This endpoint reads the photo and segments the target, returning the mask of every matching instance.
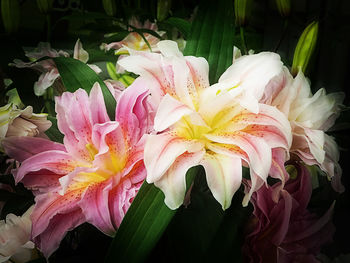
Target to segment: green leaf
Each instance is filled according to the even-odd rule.
[[[225,0],[217,2],[214,9],[210,2],[200,6],[196,17],[191,28],[191,34],[187,40],[186,47],[184,51],[184,55],[193,55],[206,58],[209,64],[209,77],[210,83],[215,83],[226,69],[232,64],[234,40],[233,7],[232,1]]]
[[[142,262],[147,257],[162,235],[175,213],[175,210],[171,210],[164,204],[164,194],[152,184],[144,182],[123,220],[111,245],[105,261],[106,263],[113,262]],[[198,167],[193,167],[188,171],[186,176],[189,178],[194,178],[198,171]]]
[[[116,102],[113,96],[107,87],[97,74],[86,64],[78,60],[72,58],[62,57],[52,58],[55,62],[61,77],[63,83],[67,91],[74,92],[80,88],[85,90],[89,93],[95,83],[97,82],[100,84],[103,94],[108,114],[111,120],[115,120],[115,114]]]
[[[57,119],[55,117],[49,116],[46,118],[51,121],[52,125],[45,133],[50,139],[51,140],[56,142],[63,143],[63,139],[64,135],[59,131],[57,124]]]
[[[171,17],[164,21],[163,22],[163,23],[168,24],[178,29],[183,35],[186,40],[189,37],[191,28],[191,24],[187,20],[180,18],[175,17]]]

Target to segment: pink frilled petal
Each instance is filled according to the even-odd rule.
[[[65,174],[73,171],[78,164],[72,157],[72,156],[65,152],[56,150],[48,150],[50,151],[45,151],[37,154],[25,160],[20,167],[14,174],[15,179],[16,183],[22,180],[28,173],[45,169],[53,172],[59,174]]]
[[[218,154],[214,154],[206,153],[200,163],[204,167],[206,174],[208,185],[212,193],[215,198],[221,205],[224,210],[230,207],[232,198],[235,193],[241,185],[242,177],[242,164],[240,156],[235,157]]]
[[[148,135],[146,143],[144,153],[144,161],[147,171],[147,182],[152,183],[160,179],[169,168],[175,161],[177,157],[181,155],[187,151],[192,152],[200,151],[203,147],[202,143],[187,141],[182,139],[174,136],[170,133],[165,133],[157,135]]]
[[[129,174],[132,169],[134,169],[134,166],[137,166],[140,160],[143,164],[144,155],[144,151],[145,145],[147,138],[148,135],[145,134],[139,141],[136,145],[133,146],[132,149],[129,149],[129,154],[125,165],[124,174]],[[143,180],[146,178],[144,177],[142,180]]]
[[[91,223],[107,235],[112,236],[115,234],[116,229],[115,229],[111,220],[111,216],[108,203],[109,193],[112,188],[112,180],[108,180],[102,183],[92,184],[87,188],[78,204],[82,211],[85,217],[87,222]]]
[[[120,60],[118,60],[118,64],[126,70],[132,72],[141,76],[147,84],[150,89],[154,101],[158,104],[162,96],[166,94],[168,89],[172,84],[166,76],[173,73],[166,70],[172,70],[168,67],[165,67],[161,64],[162,58],[160,54],[151,53],[147,52],[138,52],[137,55],[132,55],[124,58]]]
[[[281,201],[270,211],[269,216],[275,219],[274,223],[276,227],[273,237],[271,239],[272,242],[278,247],[284,240],[288,231],[289,226],[290,222],[291,213],[292,213],[293,200],[290,194],[286,191],[282,190],[281,193],[281,197],[284,201]]]
[[[237,146],[243,151],[247,154],[250,168],[259,176],[265,181],[271,166],[271,149],[264,140],[258,137],[253,136],[247,133],[237,131],[233,135],[226,136],[223,134],[206,134],[205,136],[212,141],[217,143],[233,145]]]
[[[96,172],[98,168],[96,167],[76,167],[74,170],[60,177],[59,180],[60,188],[56,190],[62,196],[66,194],[66,192],[70,192],[79,188],[88,187],[89,183],[100,182],[98,181],[103,181],[105,178],[97,173]]]
[[[120,170],[124,168],[129,149],[129,145],[128,145],[122,129],[118,122],[107,122],[107,123],[95,125],[93,132],[93,140],[94,144],[97,148],[97,154],[95,155],[93,163],[97,167],[111,171],[119,172]]]
[[[287,150],[289,149],[292,142],[292,138],[291,127],[286,117],[279,111],[275,108],[264,104],[259,104],[259,114],[255,114],[245,111],[239,111],[241,112],[234,111],[223,116],[218,121],[214,127],[218,127],[221,128],[223,133],[231,133],[238,130],[243,130],[248,133],[264,139],[268,143],[271,148],[280,147],[284,148]]]
[[[158,43],[158,46],[162,54],[164,55],[166,63],[168,63],[171,69],[167,71],[169,74],[168,78],[173,78],[172,84],[173,82],[174,86],[167,92],[173,95],[180,99],[183,103],[192,108],[196,107],[198,103],[198,92],[203,89],[209,87],[208,74],[208,65],[207,61],[203,58],[188,57],[184,57],[179,50],[176,42],[167,40],[165,40]]]
[[[52,220],[56,215],[61,214],[63,215],[69,213],[78,209],[77,203],[80,199],[82,194],[82,189],[78,189],[67,193],[63,196],[56,193],[50,193],[50,195],[40,195],[36,196],[35,200],[36,204],[33,212],[31,218],[33,223],[32,234],[32,238],[35,238],[43,233],[50,225]],[[53,237],[54,240],[57,237]]]
[[[135,54],[123,59],[118,62],[122,67],[139,75],[149,83],[150,91],[155,104],[159,104],[161,97],[167,93],[180,99],[184,103],[190,107],[195,106],[198,94],[197,93],[198,89],[202,89],[204,85],[208,87],[208,64],[203,58],[183,57],[175,42],[171,41],[160,41],[158,45],[163,55],[157,54],[150,54],[147,52],[136,52]],[[201,86],[196,86],[197,83]]]
[[[60,185],[59,180],[62,176],[61,174],[57,174],[49,170],[41,169],[42,170],[27,173],[21,181],[26,188],[30,189],[33,193],[35,195],[56,191],[60,189]]]
[[[63,239],[67,232],[75,228],[81,224],[85,222],[84,216],[79,208],[63,214],[56,214],[50,221],[50,223],[44,231],[40,235],[33,238],[37,246],[41,251],[47,259],[58,247],[62,239]]]
[[[112,219],[112,222],[116,230],[119,227],[125,215],[143,182],[146,177],[146,170],[142,162],[138,162],[133,166],[132,170],[125,174],[124,179],[116,185],[114,181],[113,183],[114,185],[112,189],[109,194],[109,208]]]
[[[6,154],[20,162],[22,162],[36,154],[46,151],[55,150],[64,152],[65,148],[63,144],[53,142],[42,138],[34,137],[8,137],[10,138],[5,138],[2,142],[3,147],[5,148]]]
[[[100,123],[104,123],[109,121],[110,120],[106,110],[104,99],[100,85],[96,82],[92,88],[90,92],[89,99],[89,104],[91,112],[91,120],[93,124]]]
[[[262,115],[270,119],[270,123],[266,123],[265,125],[268,125],[273,126],[279,129],[282,133],[285,138],[285,142],[284,146],[278,146],[283,148],[288,149],[291,147],[292,141],[292,129],[290,123],[284,114],[274,107],[269,106],[264,104],[259,104],[259,115]],[[279,147],[277,146],[272,146],[275,147]]]
[[[208,63],[204,58],[200,57],[188,56],[183,57],[186,61],[187,67],[189,68],[190,72],[190,77],[195,88],[199,91],[209,87],[209,67]]]
[[[91,143],[92,122],[91,117],[90,103],[86,91],[79,89],[74,93],[64,92],[61,97],[56,97],[56,107],[58,128],[64,135],[64,144],[68,152],[72,154],[76,158],[87,162],[91,161],[91,156],[86,146],[87,144]],[[76,117],[77,112],[81,114],[78,119]]]
[[[151,105],[148,104],[147,100],[149,93],[148,86],[139,78],[134,81],[132,85],[127,88],[121,95],[118,102],[116,110],[116,119],[120,124],[126,136],[126,138],[131,144],[135,144],[141,138],[144,133],[149,131],[153,123]]]
[[[178,157],[164,175],[160,179],[155,182],[155,186],[161,189],[165,196],[165,204],[171,209],[177,209],[183,202],[185,196],[186,188],[186,173],[188,169],[199,164],[205,153],[203,150],[197,152],[191,153],[184,153]]]

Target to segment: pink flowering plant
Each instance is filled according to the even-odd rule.
[[[205,262],[214,260],[222,262],[319,262],[349,253],[340,238],[344,225],[335,223],[350,217],[346,214],[347,169],[342,162],[346,144],[341,144],[342,132],[347,130],[345,92],[316,86],[309,75],[314,63],[321,24],[316,21],[300,27],[290,56],[285,48],[290,45],[286,38],[291,14],[290,1],[276,0],[275,13],[283,16],[286,25],[276,46],[262,44],[260,36],[249,25],[250,15],[247,1],[220,1],[214,5],[209,2],[199,2],[197,7],[186,4],[187,13],[170,1],[159,1],[149,9],[140,2],[127,4],[122,1],[105,0],[100,3],[107,15],[79,5],[75,11],[51,24],[55,14],[64,10],[57,1],[37,1],[38,8],[46,17],[47,41],[34,49],[26,47],[25,58],[18,53],[8,60],[2,77],[3,95],[0,107],[0,150],[1,158],[0,193],[0,262]],[[68,36],[75,41],[74,50],[50,48],[55,39],[50,32],[58,33],[63,21],[69,21]],[[16,16],[6,16],[7,0],[2,0],[4,27],[8,35],[15,29],[6,20]]]

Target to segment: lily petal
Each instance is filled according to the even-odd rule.
[[[178,157],[187,151],[191,150],[191,146],[189,142],[178,138],[169,133],[164,133],[159,135],[148,135],[146,143],[144,153],[144,161],[147,171],[147,182],[152,183],[160,179],[165,173],[172,165],[176,159]]]
[[[90,92],[89,99],[89,103],[91,111],[91,117],[92,123],[102,123],[110,121],[105,105],[104,99],[101,88],[98,82],[96,82],[92,88]]]
[[[50,221],[50,225],[38,236],[33,239],[36,244],[41,250],[45,257],[48,258],[59,246],[61,240],[63,239],[67,232],[75,228],[85,222],[85,219],[79,208],[70,212],[63,214],[56,214]]]
[[[25,137],[10,137],[6,138],[2,141],[2,145],[3,145],[7,154],[11,157],[21,162],[29,158],[38,153],[51,150],[55,150],[64,152],[66,151],[64,145],[59,143],[53,142],[49,140],[41,138],[35,137],[29,137],[23,136]]]
[[[37,171],[42,169],[46,169],[55,173],[59,174],[63,174],[68,173],[74,170],[78,163],[72,160],[72,157],[67,153],[62,151],[52,150],[42,152],[31,157],[25,160],[15,174],[14,173],[16,183],[22,180],[24,176],[30,172]]]
[[[271,166],[271,149],[264,140],[258,137],[253,136],[247,133],[241,132],[236,132],[235,134],[228,136],[218,134],[216,135],[208,134],[204,135],[209,139],[213,141],[218,143],[235,145],[242,149],[248,155],[250,168],[259,176],[264,180],[265,180],[267,176]]]
[[[167,171],[160,179],[155,182],[155,186],[161,189],[165,196],[165,204],[171,209],[177,209],[183,202],[185,196],[186,188],[186,173],[188,169],[199,164],[204,155],[204,150],[198,152],[192,153],[185,153],[179,156],[176,160]]]
[[[240,156],[234,157],[218,154],[214,154],[206,153],[200,163],[204,168],[206,172],[206,176],[209,187],[214,197],[221,205],[223,210],[227,209],[231,205],[231,201],[233,196],[240,186],[242,179],[242,165]]]
[[[159,132],[160,132],[166,129],[170,126],[175,123],[179,120],[184,116],[188,115],[194,112],[191,108],[177,100],[168,94],[166,94],[161,101],[159,105],[157,113],[154,120],[154,129]]]
[[[109,192],[112,188],[112,184],[110,180],[99,184],[91,184],[84,193],[81,199],[78,204],[82,210],[87,222],[91,223],[107,235],[112,236],[114,235],[116,230],[113,225],[111,221],[111,217],[108,205],[108,200]]]
[[[116,119],[121,125],[122,129],[125,133],[127,140],[132,144],[136,143],[142,136],[144,132],[149,131],[150,127],[153,123],[148,114],[150,107],[147,103],[147,98],[149,94],[148,86],[143,83],[142,80],[136,79],[127,89],[123,91],[119,99],[116,110]]]
[[[35,200],[36,204],[33,212],[31,218],[33,223],[32,234],[32,238],[36,237],[43,233],[51,223],[50,221],[58,214],[65,214],[69,213],[78,209],[77,203],[80,198],[82,194],[82,189],[78,189],[70,192],[63,196],[53,192],[50,196],[46,195],[40,195],[36,196]]]
[[[89,55],[87,51],[83,49],[82,43],[81,43],[80,39],[78,39],[74,47],[74,51],[73,58],[79,60],[84,63],[88,63],[87,62],[89,59]]]

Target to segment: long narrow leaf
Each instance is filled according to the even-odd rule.
[[[108,114],[111,120],[115,120],[115,114],[116,102],[113,96],[107,87],[97,74],[87,65],[80,61],[75,59],[64,57],[58,57],[54,59],[64,85],[67,91],[73,92],[80,88],[85,90],[89,93],[95,82],[97,82],[100,84],[103,94]]]
[[[181,18],[173,17],[171,17],[164,21],[163,22],[163,23],[168,24],[172,26],[177,28],[183,35],[186,39],[188,38],[190,34],[191,26],[190,22],[187,21]]]
[[[187,40],[186,47],[184,51],[185,55],[192,55],[204,57],[208,60],[209,66],[209,77],[210,83],[216,83],[220,76],[232,63],[234,41],[233,6],[232,1],[224,0],[213,3],[209,1],[201,6],[191,28],[191,34]]]

